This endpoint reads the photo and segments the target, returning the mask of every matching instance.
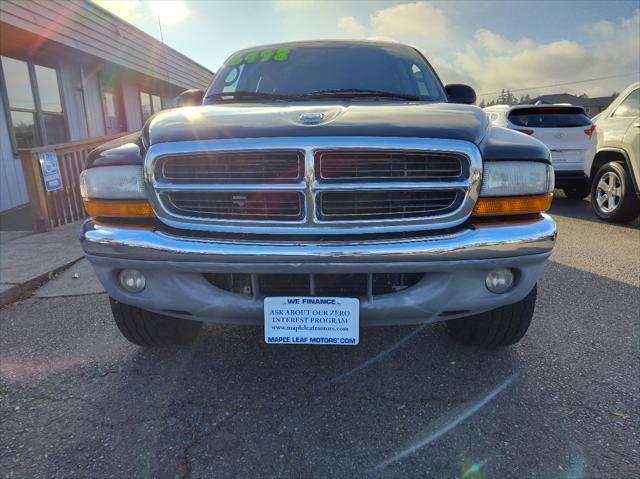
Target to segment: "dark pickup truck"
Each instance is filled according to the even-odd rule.
[[[537,282],[557,236],[555,222],[543,212],[550,207],[554,182],[549,151],[542,143],[523,134],[489,124],[470,87],[456,84],[444,86],[425,58],[414,48],[394,43],[327,41],[271,45],[240,51],[225,61],[207,92],[189,90],[181,99],[191,105],[160,112],[149,119],[142,131],[95,149],[82,176],[83,199],[91,218],[84,224],[81,239],[84,251],[109,294],[116,323],[128,340],[145,347],[185,343],[197,335],[203,322],[263,325],[268,343],[342,345],[358,344],[360,326],[413,324],[445,321],[453,337],[469,345],[500,346],[515,343],[525,334],[533,316]]]

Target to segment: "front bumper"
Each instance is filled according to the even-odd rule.
[[[470,227],[455,232],[400,239],[373,239],[316,241],[232,240],[177,236],[157,230],[103,225],[88,221],[83,225],[81,243],[100,280],[109,294],[121,302],[164,314],[205,321],[241,324],[261,324],[263,298],[245,296],[218,289],[205,279],[203,273],[308,274],[420,272],[426,274],[417,284],[401,292],[361,299],[361,322],[366,325],[412,324],[471,315],[516,302],[524,298],[534,286],[551,251],[556,237],[556,225],[548,215],[522,222]],[[516,271],[516,286],[506,294],[490,293],[484,285],[485,274],[495,267],[509,267]],[[116,278],[122,268],[135,268],[145,273],[147,286],[142,292],[135,294],[122,290]]]

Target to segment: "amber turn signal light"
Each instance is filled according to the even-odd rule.
[[[479,198],[474,208],[472,215],[477,217],[482,216],[486,217],[489,216],[520,215],[544,212],[550,208],[553,196],[552,192],[547,194],[531,196],[503,197]]]
[[[85,209],[90,216],[100,217],[141,218],[152,218],[156,216],[147,200],[105,200],[85,199],[84,202]]]

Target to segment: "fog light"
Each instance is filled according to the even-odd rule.
[[[503,268],[491,270],[486,276],[485,283],[488,290],[494,293],[503,293],[508,291],[513,286],[515,277],[512,270]]]
[[[122,287],[129,292],[136,293],[141,292],[145,288],[146,282],[144,275],[140,271],[132,269],[123,269],[119,274],[119,280]]]

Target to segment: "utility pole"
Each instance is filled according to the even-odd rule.
[[[165,44],[163,36],[163,32],[162,28],[160,15],[158,15],[158,21],[159,29],[161,40],[162,43]],[[165,69],[164,67],[167,83],[170,83],[169,75],[168,70],[165,62]],[[163,88],[163,97],[166,90],[167,89]]]
[[[163,43],[164,43],[162,27],[161,23],[161,19],[159,15],[158,16],[158,22],[160,34],[162,44]]]

